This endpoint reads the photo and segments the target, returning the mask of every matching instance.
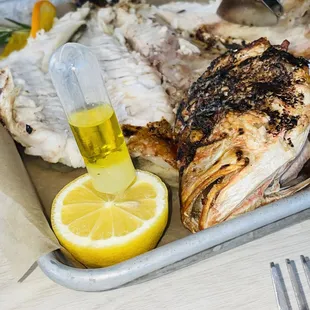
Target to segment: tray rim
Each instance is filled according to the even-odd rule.
[[[45,275],[58,284],[77,291],[94,292],[105,291],[119,288],[153,272],[174,264],[216,246],[250,232],[310,208],[310,189],[309,187],[289,197],[284,198],[239,216],[235,218],[204,230],[161,246],[141,255],[109,267],[94,269],[83,269],[70,267],[60,262],[53,251],[38,258],[38,264]]]

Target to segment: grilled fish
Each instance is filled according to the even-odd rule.
[[[85,20],[89,12],[89,8],[82,8],[74,12],[70,12],[55,22],[53,28],[48,32],[40,31],[35,39],[29,39],[25,48],[21,50],[13,52],[6,58],[0,61],[0,118],[16,141],[22,144],[25,148],[25,152],[30,155],[40,156],[45,160],[53,163],[60,162],[67,165],[75,167],[79,167],[83,166],[83,161],[71,132],[64,112],[48,73],[48,66],[49,60],[53,52],[60,46],[68,41],[76,32],[81,26],[85,25]]]
[[[111,100],[117,116],[121,124],[140,126],[145,126],[150,122],[161,121],[163,117],[170,123],[174,123],[174,115],[170,104],[170,100],[161,83],[161,77],[158,71],[149,64],[139,53],[129,51],[124,43],[124,39],[121,34],[105,33],[105,28],[101,26],[109,17],[113,12],[110,7],[107,9],[101,9],[87,24],[87,29],[78,42],[90,48],[99,61],[100,68],[104,76]],[[151,96],[152,101],[148,100]]]
[[[89,47],[96,56],[105,79],[112,103],[123,130],[131,157],[135,159],[136,167],[156,173],[172,186],[178,186],[178,171],[176,165],[176,153],[173,148],[172,137],[172,127],[175,117],[171,105],[171,101],[162,84],[160,73],[153,67],[138,53],[134,51],[129,51],[124,43],[124,39],[121,33],[114,33],[114,28],[110,26],[109,22],[113,17],[114,12],[111,7],[98,10],[97,17],[87,21],[88,28],[81,38],[79,42]]]
[[[194,232],[207,228],[284,196],[291,194],[309,184],[308,179],[289,188],[282,186],[285,181],[297,175],[303,164],[309,157],[308,135],[310,127],[310,81],[307,61],[302,58],[297,58],[286,51],[287,41],[281,46],[272,46],[268,40],[261,38],[242,49],[228,52],[216,59],[199,79],[190,88],[186,97],[181,103],[177,112],[176,127],[178,153],[177,155],[180,174],[180,193],[182,221],[187,228]]]
[[[153,66],[155,70],[161,74],[163,82],[163,87],[170,96],[170,100],[173,105],[177,104],[181,99],[184,93],[189,87],[204,71],[202,68],[206,68],[215,57],[209,50],[207,54],[202,53],[199,48],[180,34],[176,33],[170,26],[157,15],[154,7],[147,5],[128,3],[128,7],[122,3],[111,7],[100,9],[98,14],[101,20],[101,24],[107,33],[116,33],[124,39],[129,50],[137,52]]]
[[[23,145],[27,154],[41,157],[46,161],[54,163],[59,162],[75,168],[85,166],[68,124],[66,117],[47,70],[51,54],[61,45],[68,41],[80,26],[87,24],[87,30],[83,31],[78,41],[89,47],[98,59],[102,70],[113,106],[121,125],[137,127],[134,133],[127,137],[129,150],[132,156],[142,161],[146,170],[155,171],[164,178],[171,172],[166,181],[174,186],[177,182],[177,174],[175,152],[173,152],[165,136],[155,135],[148,129],[150,123],[163,121],[163,128],[170,127],[164,124],[174,123],[174,116],[169,97],[162,85],[160,73],[153,67],[138,53],[129,51],[123,43],[124,39],[121,34],[105,33],[109,29],[105,27],[113,16],[113,10],[109,8],[90,12],[91,18],[85,21],[90,11],[86,6],[74,12],[69,13],[57,21],[49,32],[39,34],[35,40],[30,40],[24,49],[13,53],[7,58],[0,62],[0,117],[15,140]]]
[[[248,43],[265,36],[272,44],[281,44],[282,41],[286,40],[290,41],[289,51],[296,56],[302,56],[308,58],[310,55],[309,30],[309,17],[310,1],[306,0],[301,1],[295,0],[281,0],[283,6],[284,12],[277,25],[268,27],[258,27],[241,25],[242,21],[238,24],[228,22],[221,19],[216,12],[221,1],[217,0],[204,4],[185,2],[173,2],[158,7],[157,14],[163,18],[175,29],[191,33],[197,39],[205,43],[205,48],[217,48],[224,49],[238,46],[241,47]]]

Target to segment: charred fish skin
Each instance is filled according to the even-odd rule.
[[[156,122],[148,123],[146,127],[126,125],[122,126],[123,133],[126,139],[127,146],[131,155],[136,165],[140,169],[149,171],[158,175],[170,186],[177,188],[179,183],[178,181],[179,177],[176,162],[176,149],[174,139],[172,126],[164,119],[162,121]]]
[[[230,51],[213,61],[208,69],[190,88],[187,95],[178,108],[175,127],[177,144],[177,157],[180,174],[180,195],[182,220],[185,226],[193,232],[201,230],[258,207],[266,202],[265,191],[281,173],[285,172],[302,150],[307,140],[310,124],[310,88],[308,70],[308,62],[302,58],[296,58],[281,47],[272,46],[264,37],[239,50]]]

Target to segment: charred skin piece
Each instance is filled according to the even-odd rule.
[[[281,197],[280,178],[290,169],[300,169],[300,165],[292,165],[302,152],[303,160],[309,157],[308,151],[305,155],[310,122],[310,90],[307,60],[300,58],[296,58],[282,49],[287,47],[287,42],[278,47],[272,46],[266,39],[261,38],[242,49],[228,52],[212,62],[209,68],[189,89],[187,97],[182,101],[178,109],[175,129],[177,137],[177,157],[180,174],[180,193],[182,221],[189,230],[196,232],[280,198],[289,195],[307,185],[307,181],[290,189],[286,189]],[[295,170],[289,174],[296,174]]]
[[[135,163],[138,168],[152,172],[159,175],[166,183],[173,187],[178,187],[178,172],[176,158],[176,149],[172,127],[166,120],[161,120],[163,121],[149,123],[144,127],[128,125],[123,125],[122,128],[123,133],[126,139],[127,144],[131,157],[135,159]]]
[[[166,120],[161,120],[163,121],[149,123],[146,127],[133,126],[129,125],[123,125],[122,128],[124,135],[128,140],[127,145],[133,157],[137,154],[144,156],[158,156],[174,169],[177,169],[176,158],[176,148],[174,143],[174,139],[171,126]]]
[[[92,1],[84,0],[74,0],[73,2],[77,7],[81,7],[82,6],[87,2],[92,3],[100,7],[105,7],[109,5],[113,5],[119,2],[118,0],[109,0],[111,1],[105,0],[90,0]]]

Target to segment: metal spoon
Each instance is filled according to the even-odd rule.
[[[251,26],[256,26],[260,27],[265,26],[271,26],[277,24],[279,18],[283,13],[283,8],[281,4],[276,0],[223,0],[218,8],[217,13],[220,17],[227,21],[234,23]]]

